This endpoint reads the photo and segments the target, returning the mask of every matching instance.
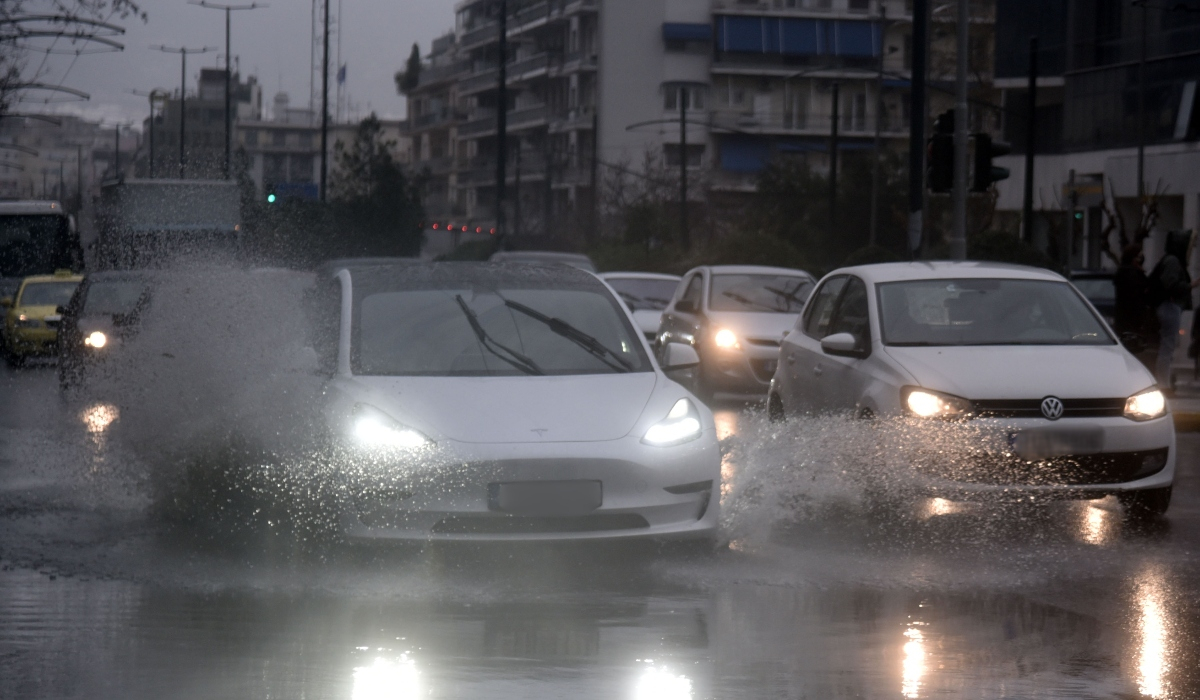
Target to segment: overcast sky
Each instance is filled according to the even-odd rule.
[[[157,88],[177,89],[180,78],[180,56],[152,51],[150,45],[217,47],[217,51],[188,58],[188,87],[192,91],[201,66],[217,66],[218,54],[224,52],[224,12],[189,5],[186,0],[137,0],[148,15],[147,23],[132,19],[119,21],[126,27],[124,52],[82,56],[72,64],[72,57],[54,56],[47,62],[42,80],[89,92],[89,101],[47,106],[27,103],[22,110],[81,112],[94,118],[141,122],[148,109],[147,97],[130,93]],[[424,55],[432,38],[454,27],[453,0],[340,0],[342,21],[341,56],[347,67],[346,93],[361,117],[373,110],[383,117],[402,117],[405,101],[395,90],[393,74],[402,67],[413,42],[419,42]],[[232,51],[244,75],[255,74],[263,88],[265,105],[270,103],[277,90],[288,92],[293,106],[307,106],[310,88],[311,0],[266,0],[270,7],[233,13]],[[28,70],[35,70],[43,57],[33,55]],[[336,19],[339,0],[332,0],[331,11]],[[331,66],[336,57],[336,43],[331,49]],[[234,4],[248,4],[250,0],[233,0]],[[335,83],[331,77],[331,106]]]

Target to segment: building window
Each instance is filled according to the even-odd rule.
[[[664,89],[664,110],[670,112],[679,111],[679,98],[681,91],[687,100],[686,105],[689,110],[704,110],[704,101],[703,90],[696,88],[668,87]]]
[[[243,141],[246,146],[256,146],[258,143],[258,131],[251,129],[247,129],[243,135]]]
[[[301,132],[299,135],[299,145],[304,148],[311,148],[313,145],[313,134],[310,132]]]
[[[279,130],[275,130],[272,135],[272,145],[277,146],[284,146],[286,143],[286,132]]]

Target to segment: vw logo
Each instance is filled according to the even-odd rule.
[[[1045,418],[1053,421],[1058,419],[1063,415],[1064,407],[1062,401],[1056,397],[1051,396],[1043,399],[1041,403],[1041,411]]]

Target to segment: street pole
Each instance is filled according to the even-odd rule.
[[[878,228],[878,206],[881,171],[882,125],[884,106],[882,91],[883,87],[884,68],[886,17],[886,8],[880,3],[880,32],[876,103],[875,108],[875,127],[873,153],[873,166],[870,211],[869,246],[875,246],[877,242]]]
[[[115,127],[115,140],[114,163],[114,176],[119,183],[120,179],[120,126],[118,123]],[[43,192],[45,189],[45,185],[43,181]],[[43,172],[43,180],[44,178],[44,170]]]
[[[329,52],[329,4],[331,0],[323,0],[323,47],[322,70],[322,99],[321,132],[320,183],[320,200],[324,203],[327,199],[328,155],[328,94]]]
[[[517,144],[515,157],[514,197],[514,212],[512,224],[512,228],[514,236],[520,237],[520,232],[522,220],[521,201],[521,179],[522,159],[523,141],[517,136]]]
[[[829,207],[831,240],[837,237],[837,199],[839,128],[839,82],[832,82],[831,93],[832,104],[829,157]]]
[[[166,53],[173,53],[181,55],[181,81],[179,107],[180,111],[179,157],[179,178],[184,180],[186,169],[186,154],[185,145],[186,123],[186,58],[189,53],[196,54],[206,53],[215,50],[214,46],[195,49],[185,47],[171,48],[164,46],[153,46],[150,48]]]
[[[925,171],[924,157],[926,149],[925,140],[925,129],[927,117],[926,96],[926,63],[929,14],[928,9],[928,0],[913,0],[912,11],[912,41],[910,111],[909,176],[909,192],[908,247],[914,260],[920,248],[923,230],[923,208],[925,193],[924,181]]]
[[[76,204],[75,210],[77,217],[82,210],[83,190],[82,155],[82,145],[77,144],[77,181]]]
[[[507,233],[505,208],[506,202],[507,146],[507,91],[506,86],[507,72],[506,68],[507,56],[507,0],[500,0],[499,21],[498,31],[499,37],[498,82],[497,87],[496,110],[497,141],[496,150],[496,170],[495,219],[498,240],[502,242]]]
[[[1024,167],[1024,181],[1022,227],[1023,239],[1027,242],[1033,242],[1033,187],[1036,144],[1036,117],[1038,64],[1037,66],[1038,37],[1032,36],[1029,45],[1029,69],[1027,93],[1026,147]]]
[[[690,250],[690,239],[687,196],[688,192],[687,171],[687,110],[688,88],[680,84],[678,88],[678,94],[680,121],[680,140],[679,147],[680,169],[680,242],[684,251]]]
[[[592,195],[591,208],[591,218],[588,244],[599,235],[599,210],[598,167],[598,142],[599,138],[598,125],[598,106],[594,104],[592,122],[592,142],[591,147],[590,178]]]
[[[957,260],[966,260],[966,236],[967,222],[969,113],[967,88],[969,35],[969,0],[957,0],[957,61],[954,148],[953,221],[953,227],[950,240],[950,259]]]
[[[233,5],[212,3],[207,0],[189,0],[189,3],[205,8],[223,10],[225,15],[225,54],[226,58],[224,108],[224,134],[225,146],[223,170],[225,180],[231,179],[232,121],[231,91],[232,81],[231,26],[231,11],[262,9],[270,6],[264,3],[253,3],[246,5]]]
[[[1140,35],[1140,54],[1138,68],[1138,134],[1137,157],[1137,194],[1140,208],[1144,206],[1145,187],[1144,168],[1144,156],[1146,136],[1145,121],[1145,74],[1147,55],[1147,5],[1145,0],[1138,0],[1141,10]]]

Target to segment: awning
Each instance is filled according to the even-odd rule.
[[[667,22],[662,25],[663,40],[675,42],[709,42],[712,38],[712,25],[705,23],[689,23]]]
[[[769,143],[765,140],[732,138],[733,139],[721,139],[720,148],[721,169],[732,172],[758,172],[764,169],[770,160],[771,152]]]

